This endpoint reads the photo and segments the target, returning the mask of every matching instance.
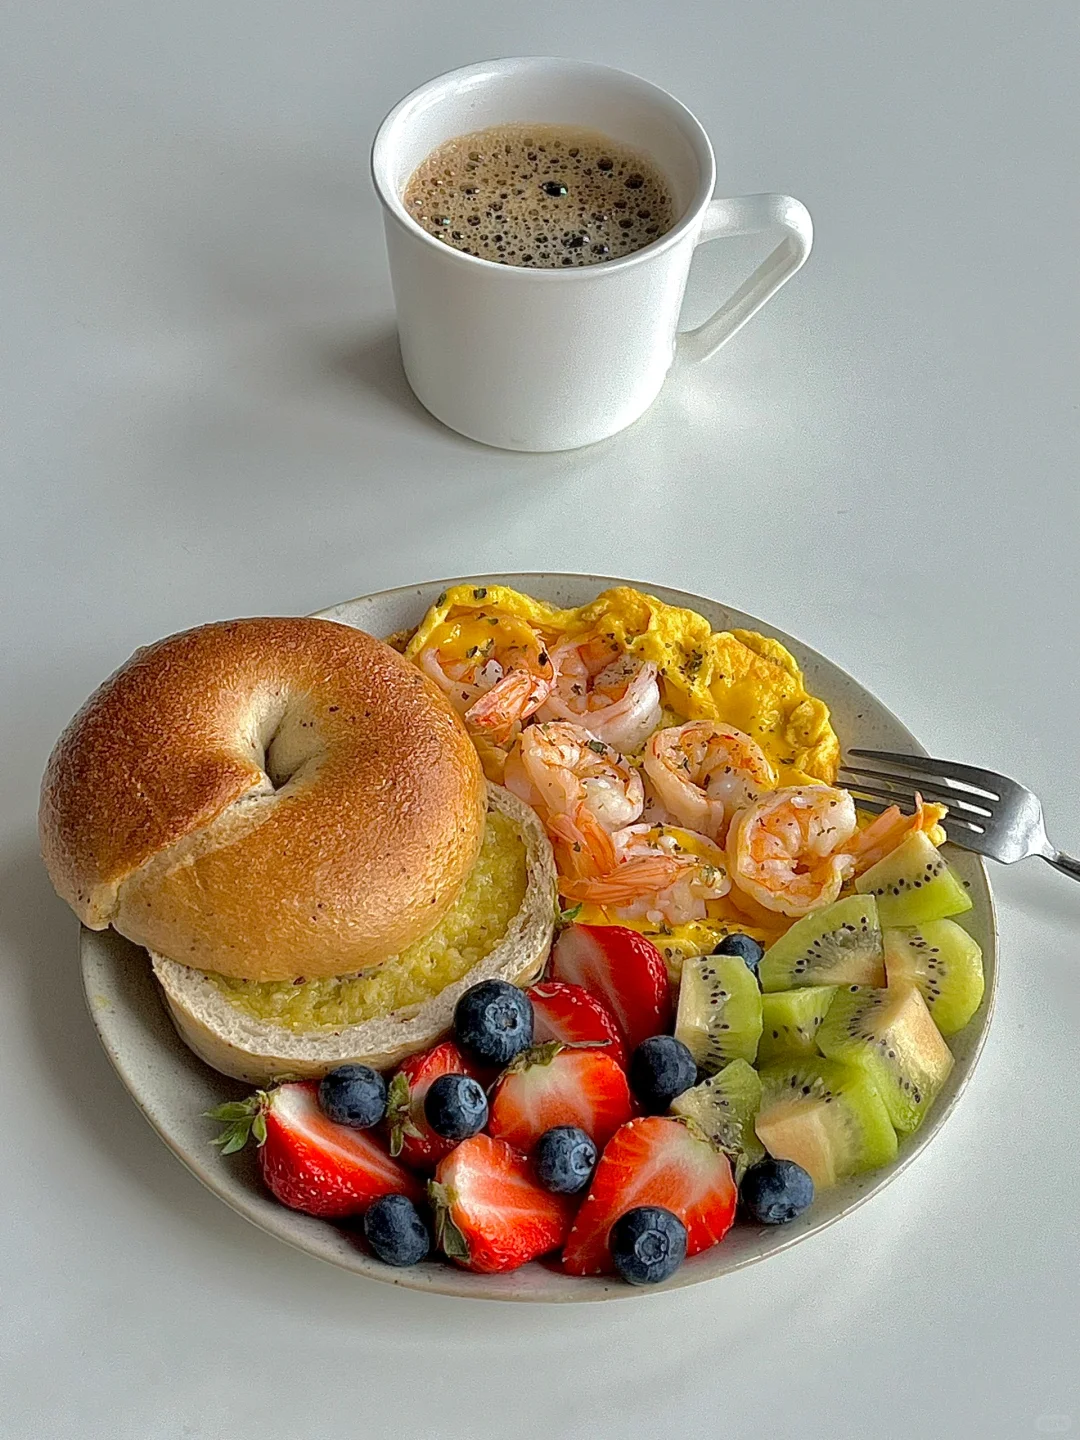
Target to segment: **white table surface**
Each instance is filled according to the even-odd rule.
[[[618,572],[706,592],[775,621],[848,667],[903,716],[932,751],[1010,771],[1043,793],[1057,843],[1080,850],[1078,383],[1077,25],[1072,3],[718,3],[550,0],[533,14],[488,0],[409,4],[43,0],[7,9],[0,51],[4,184],[0,244],[4,299],[0,814],[0,1434],[7,1440],[462,1440],[671,1436],[843,1440],[1078,1434],[1080,889],[1035,861],[996,874],[1003,941],[999,1006],[982,1062],[958,1111],[927,1155],[873,1203],[814,1241],[714,1285],[618,1306],[544,1309],[455,1302],[367,1283],[287,1250],[230,1213],[157,1142],[100,1052],[78,989],[75,921],[53,896],[35,853],[35,788],[53,738],[92,687],[139,643],[212,617],[308,611],[370,589],[466,570],[549,568]],[[554,52],[606,60],[644,73],[686,99],[714,136],[724,191],[788,190],[811,207],[818,236],[808,267],[718,359],[667,389],[648,417],[621,437],[580,453],[536,458],[483,450],[441,429],[412,401],[397,364],[379,218],[366,173],[366,148],[381,113],[415,82],[487,54]],[[732,243],[701,257],[688,304],[691,319],[755,254]]]

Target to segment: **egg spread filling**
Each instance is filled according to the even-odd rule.
[[[526,889],[526,851],[521,833],[510,818],[493,810],[488,815],[479,857],[459,896],[436,928],[376,969],[365,974],[290,982],[257,982],[211,974],[207,977],[239,1008],[258,1019],[302,1032],[336,1029],[373,1019],[404,1008],[419,1006],[462,977],[497,947],[522,904]]]

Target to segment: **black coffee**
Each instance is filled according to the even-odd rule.
[[[405,188],[404,203],[411,216],[432,235],[465,253],[509,265],[539,268],[591,265],[642,250],[673,227],[675,217],[671,193],[663,175],[646,155],[597,132],[562,126],[512,124],[460,136],[435,149],[414,172]]]

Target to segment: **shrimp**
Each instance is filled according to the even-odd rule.
[[[915,830],[923,830],[934,844],[941,845],[946,837],[940,823],[948,811],[945,806],[924,803],[920,794],[916,793],[914,814],[904,815],[896,805],[886,810],[864,829],[852,836],[841,849],[854,858],[854,874],[859,875],[890,853]]]
[[[587,730],[592,736],[625,752],[637,751],[662,720],[661,699],[656,664],[636,658],[621,650],[616,642],[597,637],[587,640],[564,640],[551,653],[556,672],[555,686],[538,713],[541,720],[574,722]]]
[[[844,849],[856,831],[856,811],[851,795],[828,784],[778,788],[735,814],[727,836],[728,869],[736,887],[768,910],[797,918],[830,904],[837,898],[844,882],[855,872],[855,857]]]
[[[598,852],[602,858],[595,863],[615,863],[615,857],[604,845],[610,846],[610,835],[639,819],[644,803],[644,787],[639,773],[616,751],[573,723],[561,722],[531,724],[520,735],[508,759],[505,774],[505,786],[536,809],[549,832],[577,854]]]
[[[560,880],[560,891],[567,899],[599,905],[623,919],[645,918],[654,923],[678,924],[704,919],[708,915],[707,903],[725,896],[730,888],[723,850],[706,837],[673,827],[638,824],[626,827],[611,838],[616,863],[613,869],[602,868],[607,857],[592,851],[590,858],[599,863],[597,872]]]
[[[439,624],[416,658],[416,663],[441,688],[472,730],[500,746],[511,743],[520,725],[540,708],[550,693],[555,679],[555,668],[542,638],[527,623],[506,614],[485,613]]]
[[[733,727],[709,720],[700,720],[658,731],[647,743],[643,764],[655,798],[673,821],[722,843],[733,814],[758,799],[763,792],[775,788],[778,778],[760,747],[752,738]]]

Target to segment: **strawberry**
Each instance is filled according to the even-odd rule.
[[[242,1148],[250,1133],[259,1144],[259,1162],[264,1181],[277,1199],[287,1206],[319,1217],[336,1218],[360,1213],[383,1194],[401,1193],[416,1201],[423,1197],[421,1182],[390,1157],[374,1134],[331,1122],[318,1105],[318,1084],[313,1082],[293,1082],[257,1094],[245,1101],[226,1103],[208,1114],[227,1125],[216,1141],[226,1155]]]
[[[481,1133],[459,1144],[437,1167],[434,1181],[429,1186],[429,1196],[436,1213],[436,1239],[446,1255],[464,1267],[483,1274],[512,1270],[564,1244],[575,1209],[575,1198],[551,1193],[538,1186],[528,1160],[504,1141]]]
[[[423,1053],[411,1056],[404,1060],[389,1084],[387,1118],[390,1154],[417,1168],[432,1168],[457,1142],[437,1136],[424,1117],[424,1097],[434,1080],[445,1074],[457,1073],[475,1076],[475,1069],[452,1041],[446,1041]]]
[[[496,1084],[490,1103],[489,1133],[527,1152],[547,1129],[561,1125],[577,1126],[587,1132],[600,1150],[633,1112],[627,1076],[615,1060],[601,1050],[588,1048],[567,1048],[554,1041],[524,1051],[507,1069]]]
[[[628,1053],[645,1039],[671,1029],[672,1003],[667,971],[659,951],[646,937],[626,927],[573,924],[564,928],[553,946],[551,972],[553,979],[581,986],[602,1000],[617,1022]]]
[[[614,1135],[600,1158],[587,1196],[571,1230],[563,1257],[565,1271],[582,1276],[613,1271],[608,1241],[612,1226],[625,1212],[643,1205],[656,1205],[674,1212],[688,1229],[687,1256],[695,1254],[722,1240],[734,1220],[737,1194],[727,1157],[713,1147],[700,1130],[672,1117],[653,1116],[631,1120]]]
[[[593,1044],[604,1047],[606,1053],[625,1069],[626,1058],[617,1023],[602,1001],[581,986],[552,980],[539,982],[527,991],[534,1013],[534,1043],[553,1040],[580,1045]]]

